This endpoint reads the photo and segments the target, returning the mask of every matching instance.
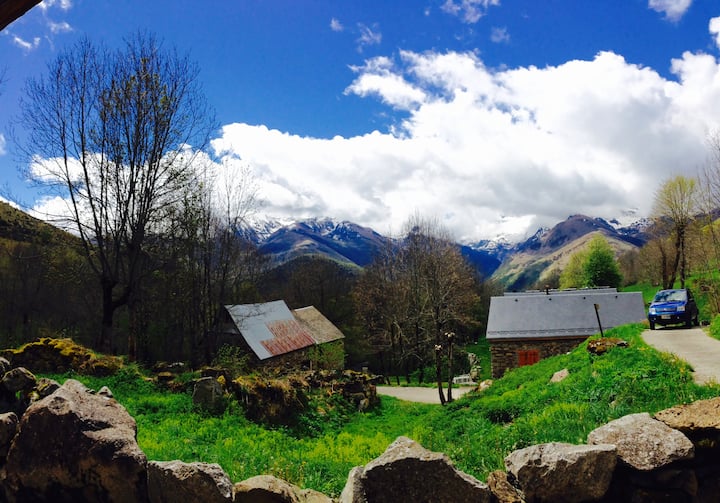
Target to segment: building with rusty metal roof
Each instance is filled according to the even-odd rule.
[[[258,362],[267,362],[288,355],[293,355],[299,362],[310,348],[316,348],[333,343],[341,343],[345,335],[313,306],[290,310],[284,301],[278,300],[273,302],[225,306],[226,316],[222,332],[222,343],[247,347]]]

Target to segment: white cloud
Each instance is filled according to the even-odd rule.
[[[720,15],[719,17],[711,18],[709,22],[709,30],[710,34],[714,37],[714,41],[719,50],[720,48]]]
[[[341,22],[337,19],[336,18],[332,18],[330,22],[330,27],[332,31],[337,32],[341,32],[345,29]]]
[[[53,34],[72,32],[73,30],[69,23],[63,21],[57,23],[49,21],[48,26]]]
[[[506,43],[510,41],[510,36],[508,32],[506,27],[493,27],[491,31],[491,41],[495,43]]]
[[[603,51],[590,61],[576,60],[547,68],[525,67],[498,70],[488,69],[475,53],[402,52],[393,60],[385,57],[369,59],[364,66],[355,68],[356,76],[345,92],[369,99],[377,99],[407,114],[386,133],[377,131],[356,137],[310,138],[248,124],[227,124],[212,145],[218,152],[233,153],[249,163],[258,179],[267,215],[288,218],[327,216],[355,221],[382,232],[399,231],[406,219],[416,211],[437,217],[460,239],[469,241],[503,234],[530,235],[540,226],[552,225],[576,212],[608,218],[618,217],[629,208],[638,208],[641,217],[650,214],[655,190],[664,179],[679,172],[690,174],[704,163],[707,154],[705,143],[708,133],[720,129],[720,63],[710,55],[686,53],[671,63],[677,80],[668,80],[652,69],[630,63],[618,54]]]
[[[72,0],[44,0],[38,5],[43,11],[47,11],[47,10],[53,7],[57,7],[62,10],[66,11],[72,8],[73,4]]]
[[[357,26],[360,34],[356,41],[357,41],[358,45],[358,50],[361,51],[364,47],[372,45],[377,45],[381,43],[382,39],[382,35],[377,29],[377,25],[374,25],[372,28],[362,23],[358,23]]]
[[[658,12],[664,13],[667,19],[674,21],[678,21],[686,12],[692,4],[692,0],[648,0],[648,7]]]
[[[33,37],[32,41],[28,41],[16,35],[12,37],[13,44],[22,49],[29,52],[34,50],[38,48],[40,44],[40,37]]]
[[[500,6],[500,0],[446,0],[441,8],[446,13],[457,16],[464,22],[470,24],[476,23],[482,17],[483,17],[490,6]]]
[[[6,153],[6,141],[4,136],[1,132],[0,135],[0,155],[5,155]]]

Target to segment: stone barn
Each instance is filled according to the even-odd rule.
[[[544,358],[568,352],[592,335],[600,333],[598,314],[603,330],[630,323],[641,322],[645,319],[645,308],[641,292],[619,292],[613,288],[535,291],[519,293],[509,293],[491,298],[487,330],[487,338],[490,345],[492,373],[493,378],[499,378],[509,369],[532,364]],[[596,315],[595,304],[599,305]]]
[[[254,364],[273,367],[342,369],[344,365],[344,334],[313,306],[290,310],[283,300],[264,303],[224,306],[224,317],[222,330],[218,338],[218,346],[225,344],[235,345],[244,348]]]

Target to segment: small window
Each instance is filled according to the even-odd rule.
[[[539,357],[539,350],[520,350],[517,352],[518,356],[518,366],[522,366],[531,365],[538,362],[540,358]]]

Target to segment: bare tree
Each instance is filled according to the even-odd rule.
[[[49,66],[46,76],[29,80],[21,107],[20,122],[29,133],[23,149],[32,161],[31,173],[37,181],[53,189],[67,201],[69,221],[82,240],[86,257],[100,285],[102,293],[102,329],[96,344],[102,350],[114,350],[113,317],[119,307],[127,305],[131,316],[129,351],[134,349],[132,321],[133,308],[142,300],[137,297],[148,263],[145,247],[149,235],[160,228],[167,211],[183,193],[182,189],[192,178],[191,166],[196,153],[205,147],[213,125],[212,118],[198,84],[198,68],[186,57],[166,49],[151,35],[138,33],[127,40],[124,48],[114,51],[99,47],[86,39],[61,54]]]
[[[434,362],[439,399],[442,404],[452,400],[452,354],[457,332],[469,324],[478,301],[476,274],[467,263],[448,233],[436,220],[423,218],[416,215],[406,223],[404,237],[388,247],[364,273],[357,285],[355,296],[359,313],[372,333],[378,336],[403,365],[407,378],[412,367],[421,372]],[[447,399],[443,388],[443,369],[446,361],[448,365],[449,381]]]
[[[654,211],[657,220],[665,220],[670,223],[675,245],[675,255],[673,265],[670,271],[670,276],[663,288],[672,288],[679,272],[681,287],[684,288],[687,272],[687,232],[690,225],[699,210],[698,189],[696,179],[678,175],[666,181],[656,193]]]

